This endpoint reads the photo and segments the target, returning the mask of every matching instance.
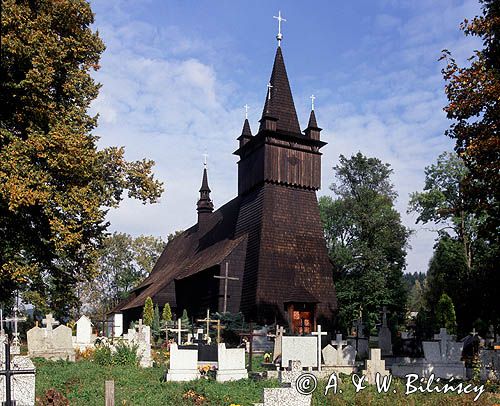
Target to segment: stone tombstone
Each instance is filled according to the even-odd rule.
[[[73,346],[72,333],[72,329],[63,325],[58,326],[56,329],[52,329],[52,324],[48,324],[46,328],[40,328],[36,326],[31,329],[27,332],[28,354],[31,357],[39,357],[54,360],[64,360],[75,361],[75,352]]]
[[[378,344],[381,350],[382,356],[392,356],[393,352],[392,351],[392,341],[391,332],[387,324],[387,310],[385,306],[383,308],[382,324],[379,328],[378,333]]]
[[[378,372],[382,376],[389,375],[389,371],[385,369],[385,361],[381,359],[381,349],[379,348],[370,349],[370,358],[366,362],[366,368],[362,371],[362,375],[366,376],[366,382],[369,384],[376,384],[376,376]]]
[[[268,326],[265,326],[260,329],[254,329],[252,334],[257,334],[253,338],[253,352],[269,352],[273,351],[274,346],[272,341],[269,340],[268,336],[270,329]]]
[[[481,370],[480,372],[482,380],[500,381],[500,351],[496,350],[492,350],[482,349],[479,355],[481,362]]]
[[[27,374],[25,375],[15,375],[11,378],[12,400],[16,400],[16,406],[35,406],[35,374]],[[37,370],[36,369],[32,361],[26,356],[16,356],[11,359],[11,369],[14,370]],[[5,384],[5,377],[0,375],[0,404],[6,401]],[[0,370],[5,370],[5,362],[3,348],[2,349],[0,359]]]
[[[216,378],[218,382],[223,382],[249,378],[248,377],[248,373],[246,369],[245,348],[237,348],[227,349],[224,343],[220,343],[218,346],[218,365],[217,376]]]
[[[300,361],[302,366],[306,368],[316,368],[318,365],[318,339],[314,336],[282,336],[282,356],[281,363],[282,367],[288,365],[290,361]]]
[[[168,381],[191,381],[199,378],[200,374],[198,368],[198,353],[197,349],[179,349],[177,344],[170,344],[170,364],[166,379]]]
[[[79,319],[76,323],[76,344],[92,344],[92,325],[91,321],[87,316],[83,315]]]
[[[401,378],[410,373],[415,373],[422,377],[427,377],[433,374],[437,378],[448,379],[455,378],[464,380],[466,377],[466,371],[464,363],[461,358],[463,343],[453,341],[453,337],[447,333],[446,329],[441,328],[440,333],[435,335],[434,339],[440,341],[426,341],[422,342],[424,358],[404,358],[400,360],[392,365],[392,374]]]
[[[322,351],[324,362],[328,370],[335,370],[336,372],[349,374],[354,372],[355,366],[356,350],[351,345],[347,345],[347,342],[342,340],[342,335],[337,333],[336,339],[326,346]]]
[[[284,335],[285,331],[285,329],[281,326],[277,325],[275,338],[274,342],[273,357],[273,361],[277,361],[275,360],[282,355],[282,339]]]
[[[279,377],[280,383],[285,387],[277,388],[264,388],[263,395],[263,403],[254,404],[256,406],[311,406],[312,394],[304,395],[298,392],[296,388],[296,381],[303,373],[303,367],[300,361],[290,361],[287,370],[281,371]]]
[[[152,367],[153,363],[151,353],[151,337],[150,326],[143,325],[141,319],[139,321],[138,329],[134,336],[132,343],[138,345],[137,353],[140,360],[139,365],[144,368]]]
[[[198,362],[203,363],[216,363],[218,360],[218,346],[213,344],[198,344]]]

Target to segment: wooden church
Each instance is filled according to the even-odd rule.
[[[204,316],[208,307],[213,312],[243,312],[246,320],[264,324],[280,323],[296,333],[309,333],[318,324],[331,325],[337,308],[336,296],[330,262],[323,233],[316,193],[320,187],[321,171],[321,149],[326,143],[322,141],[314,110],[311,111],[307,128],[301,132],[278,37],[278,46],[258,132],[254,136],[246,118],[235,154],[239,157],[238,168],[238,195],[215,211],[211,198],[206,167],[204,170],[197,209],[199,222],[168,243],[150,275],[113,312],[123,312],[124,325],[140,318],[146,297],[151,297],[154,303],[162,306],[168,302],[178,317],[185,308],[190,316]]]

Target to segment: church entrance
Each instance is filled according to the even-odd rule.
[[[289,317],[290,323],[291,333],[296,334],[303,335],[312,333],[315,329],[314,305],[306,303],[292,303],[287,305],[287,312]]]

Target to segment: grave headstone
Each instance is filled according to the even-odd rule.
[[[302,366],[306,368],[316,368],[318,365],[318,339],[314,336],[282,336],[282,351],[281,366],[287,366],[290,361],[300,361]]]
[[[362,373],[366,378],[366,382],[369,384],[375,384],[377,372],[381,376],[389,375],[389,371],[385,369],[385,361],[381,359],[381,350],[378,348],[370,349],[370,358],[366,362],[366,366]]]
[[[198,368],[198,349],[179,349],[176,343],[170,345],[170,364],[166,379],[168,381],[191,381],[199,378],[200,374]]]
[[[355,368],[355,361],[356,351],[351,345],[347,345],[347,341],[342,340],[342,334],[337,334],[336,339],[326,346],[322,351],[325,367],[330,371],[336,371],[334,372],[349,374],[354,372]]]
[[[28,354],[31,357],[40,357],[52,360],[56,360],[60,359],[64,360],[75,361],[75,351],[73,347],[72,331],[69,327],[62,325],[53,330],[53,326],[59,324],[59,323],[54,320],[50,313],[43,321],[46,325],[45,329],[37,326],[34,327],[27,332]]]
[[[237,348],[227,349],[225,343],[220,343],[218,346],[218,367],[216,379],[220,382],[230,381],[248,378],[248,373],[245,366],[246,361],[245,358],[245,348]]]
[[[390,356],[393,354],[392,349],[392,341],[391,332],[387,324],[387,309],[384,305],[382,312],[382,324],[379,328],[378,333],[378,344],[381,350],[382,356]]]
[[[137,353],[140,360],[139,365],[144,368],[152,367],[153,363],[151,353],[151,335],[150,326],[144,325],[142,323],[142,319],[140,319],[132,342],[138,346]]]
[[[76,343],[83,345],[88,345],[92,344],[92,322],[87,316],[83,315],[76,323]]]
[[[298,361],[290,361],[287,370],[280,372],[279,379],[283,387],[279,388],[264,388],[263,393],[263,403],[254,404],[256,406],[311,406],[312,394],[304,395],[298,392],[296,388],[296,381],[303,373],[303,365]]]
[[[464,363],[461,359],[463,343],[453,341],[453,337],[447,333],[446,329],[441,328],[439,334],[435,334],[434,338],[439,341],[426,341],[422,342],[424,358],[404,358],[396,360],[392,366],[392,372],[394,376],[403,377],[410,373],[415,373],[422,377],[427,377],[434,373],[435,378],[448,379],[454,378],[462,380],[466,378],[466,371]]]
[[[278,357],[282,356],[282,339],[284,335],[285,331],[285,329],[281,326],[277,325],[274,344],[273,356],[273,360],[276,361]]]

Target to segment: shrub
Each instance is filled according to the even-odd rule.
[[[93,358],[96,363],[103,366],[110,365],[112,364],[113,358],[112,360],[111,348],[107,345],[98,345],[95,349]]]
[[[119,341],[115,346],[116,352],[112,356],[112,363],[115,365],[125,365],[136,366],[139,361],[137,354],[138,345],[129,345],[123,341]]]
[[[154,315],[154,310],[152,298],[148,296],[145,301],[145,304],[143,310],[143,321],[144,325],[151,326],[153,321]]]

